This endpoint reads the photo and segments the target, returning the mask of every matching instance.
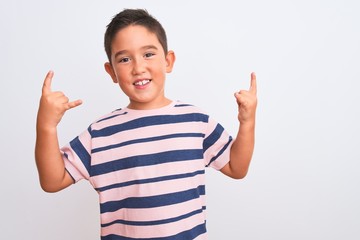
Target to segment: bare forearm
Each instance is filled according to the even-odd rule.
[[[252,157],[254,149],[255,135],[255,122],[245,123],[240,125],[237,136],[232,145],[230,153],[230,158],[229,167],[231,170],[231,177],[239,179],[243,178],[246,176]]]
[[[37,136],[35,150],[35,157],[39,175],[41,187],[48,192],[53,192],[58,191],[65,187],[66,184],[64,184],[66,172],[63,160],[60,151],[58,141],[56,128],[52,129],[43,129],[39,126],[37,129]]]

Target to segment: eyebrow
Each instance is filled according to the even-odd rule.
[[[151,49],[158,50],[158,48],[154,45],[146,45],[142,47],[141,46],[141,50],[146,50]],[[117,52],[116,52],[114,56],[115,59],[120,55],[126,54],[128,51],[126,50],[121,50]]]

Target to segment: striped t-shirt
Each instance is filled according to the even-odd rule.
[[[173,102],[169,105],[155,110],[135,110],[127,108],[116,110],[90,125],[88,129],[61,149],[67,170],[76,182],[82,179],[87,179],[92,185],[99,195],[101,218],[101,240],[130,240],[134,239],[163,240],[177,240],[206,239],[205,168],[209,166],[218,170],[228,163],[232,139],[222,126],[214,121],[196,107],[179,102]]]

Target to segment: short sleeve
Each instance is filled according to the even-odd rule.
[[[65,166],[66,169],[71,176],[75,183],[82,179],[89,179],[90,175],[91,157],[91,136],[89,130],[85,131],[77,137],[73,139],[70,143],[61,148],[61,151]]]
[[[203,143],[203,149],[205,165],[207,167],[211,167],[217,170],[222,169],[230,160],[230,152],[231,146],[233,142],[233,138],[226,132],[222,125],[213,120],[214,119],[209,118],[208,124],[205,135]]]

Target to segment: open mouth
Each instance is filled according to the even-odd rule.
[[[140,80],[135,82],[134,84],[133,82],[133,85],[138,86],[143,86],[151,82],[151,79],[143,79],[145,80]]]

